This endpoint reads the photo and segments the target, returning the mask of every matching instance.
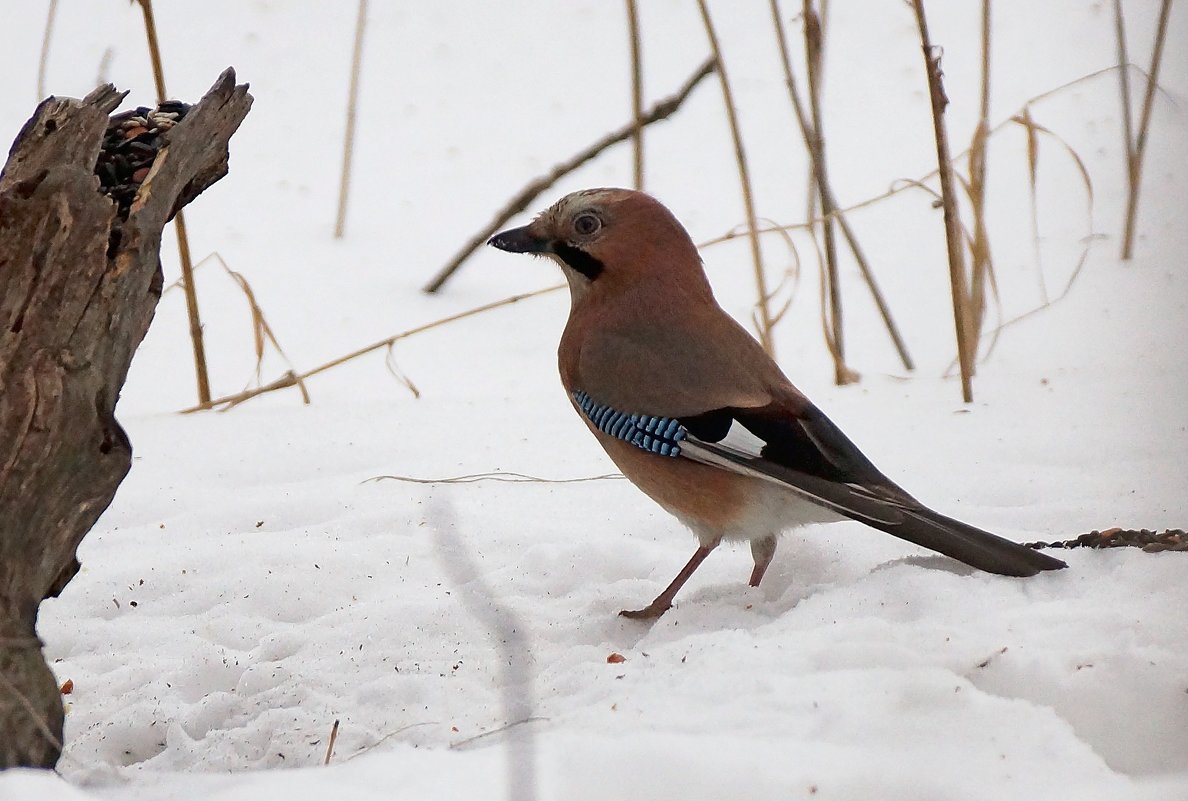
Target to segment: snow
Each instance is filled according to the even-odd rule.
[[[169,292],[135,361],[118,411],[137,453],[130,476],[80,550],[83,571],[40,612],[39,632],[59,680],[73,680],[59,772],[0,774],[0,799],[271,799],[376,798],[919,799],[1188,800],[1188,588],[1185,553],[1062,552],[1071,569],[1022,581],[976,573],[853,523],[810,528],[786,536],[762,588],[748,589],[749,553],[725,546],[707,561],[665,617],[649,628],[615,613],[650,601],[691,553],[693,538],[626,482],[413,484],[375,476],[438,478],[504,470],[561,480],[602,475],[613,469],[563,399],[553,354],[569,301],[557,292],[400,341],[392,360],[422,393],[417,400],[374,354],[311,379],[312,406],[288,389],[221,413],[175,414],[195,401],[182,296]],[[851,216],[919,368],[903,372],[854,268],[843,275],[849,355],[863,382],[837,389],[821,339],[812,242],[796,233],[802,274],[775,341],[783,368],[891,476],[936,508],[1019,540],[1061,539],[1108,527],[1184,528],[1188,474],[1186,198],[1188,194],[1188,16],[1174,7],[1147,157],[1135,260],[1118,261],[1125,183],[1115,74],[1095,76],[1034,105],[1033,116],[1076,148],[1094,181],[1091,233],[1079,171],[1054,140],[1041,141],[1039,245],[1032,241],[1023,129],[1009,125],[991,140],[991,229],[1005,320],[1041,306],[1038,260],[1051,298],[1066,286],[1090,232],[1088,259],[1065,298],[1005,328],[975,378],[975,403],[964,407],[948,370],[954,350],[940,217],[923,194],[902,193]],[[348,235],[331,238],[354,10],[318,2],[157,5],[170,92],[193,101],[232,63],[257,99],[232,147],[231,174],[187,210],[195,256],[214,253],[248,278],[289,358],[302,370],[404,329],[558,280],[549,264],[483,249],[436,298],[417,289],[522,184],[627,120],[627,41],[620,4],[371,4]],[[827,54],[826,129],[837,196],[848,205],[929,171],[934,154],[919,52],[905,7],[835,2]],[[782,84],[765,5],[713,5],[739,101],[760,214],[787,223],[803,218],[805,161]],[[993,117],[1006,120],[1030,98],[1115,62],[1109,4],[996,2]],[[708,81],[671,120],[647,131],[647,184],[702,241],[734,227],[743,215],[716,85]],[[152,94],[137,8],[62,2],[48,66],[48,90],[81,97],[109,47],[107,76],[143,104]],[[208,260],[198,279],[216,393],[237,392],[253,375],[248,309],[231,280]],[[693,6],[674,1],[642,4],[648,97],[673,92],[708,50]],[[978,19],[973,5],[931,3],[932,38],[943,45],[954,143],[968,143],[976,112]],[[6,8],[0,134],[10,140],[31,112],[44,1]],[[728,310],[746,320],[753,291],[744,241],[704,249],[709,274]],[[579,187],[630,183],[630,148],[621,146],[550,189],[536,207]],[[1132,61],[1148,63],[1156,3],[1126,3]],[[764,244],[773,278],[791,263],[786,245],[772,236]],[[331,765],[322,766],[333,721],[342,721]],[[166,236],[167,280],[176,279],[176,257]],[[269,355],[266,380],[288,367]]]

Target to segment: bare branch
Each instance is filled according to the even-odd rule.
[[[471,238],[446,266],[442,268],[424,288],[427,293],[436,293],[471,254],[480,247],[515,215],[525,210],[537,197],[560,179],[594,158],[611,146],[630,138],[637,127],[643,127],[668,118],[682,105],[697,85],[717,68],[715,59],[709,57],[690,77],[677,93],[653,105],[638,126],[635,120],[608,134],[566,161],[556,166],[546,175],[531,182],[509,200],[490,223]]]

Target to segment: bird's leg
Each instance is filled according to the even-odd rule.
[[[751,549],[754,561],[754,567],[748,584],[753,587],[758,587],[775,554],[777,543],[776,535],[771,535],[766,538],[751,540]]]
[[[672,601],[677,593],[705,559],[720,543],[719,539],[706,546],[699,547],[687,563],[664,591],[657,596],[649,606],[639,610],[621,610],[620,615],[628,618],[649,620],[658,618],[672,607]]]

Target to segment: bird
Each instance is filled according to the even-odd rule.
[[[558,345],[559,376],[574,409],[624,476],[694,533],[698,548],[670,584],[646,607],[619,613],[628,618],[653,621],[670,609],[679,590],[721,541],[749,542],[754,564],[748,584],[758,587],[774,557],[781,533],[810,524],[854,520],[990,573],[1020,577],[1066,567],[1062,561],[930,509],[884,475],[830,419],[795,387],[761,345],[717,303],[695,244],[672,212],[651,195],[631,189],[597,188],[569,193],[524,226],[496,233],[487,244],[503,251],[547,257],[559,264],[570,290],[570,312]]]

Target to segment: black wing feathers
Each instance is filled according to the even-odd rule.
[[[742,425],[766,443],[761,455],[787,467],[833,481],[894,486],[830,420],[814,406],[810,405],[797,416],[792,417],[775,409],[735,410],[735,417]]]
[[[810,404],[794,416],[778,406],[742,409],[738,408],[719,409],[692,417],[682,417],[681,422],[691,434],[704,442],[719,442],[726,437],[731,425],[736,421],[764,443],[760,456],[785,468],[834,482],[854,483],[889,491],[900,499],[907,500],[911,497],[881,473],[832,421],[814,406]]]
[[[747,409],[729,408],[681,419],[692,437],[688,444],[704,446],[684,449],[687,455],[721,465],[723,461],[788,486],[802,496],[880,530],[992,573],[1025,577],[1040,571],[1065,567],[1062,561],[940,514],[924,506],[882,474],[858,448],[817,408],[809,404],[795,413],[775,406]],[[722,442],[734,420],[765,443],[758,454],[748,453]]]
[[[734,410],[728,409],[720,409],[694,416],[680,417],[681,422],[692,435],[705,442],[718,442],[726,436],[734,421]]]

